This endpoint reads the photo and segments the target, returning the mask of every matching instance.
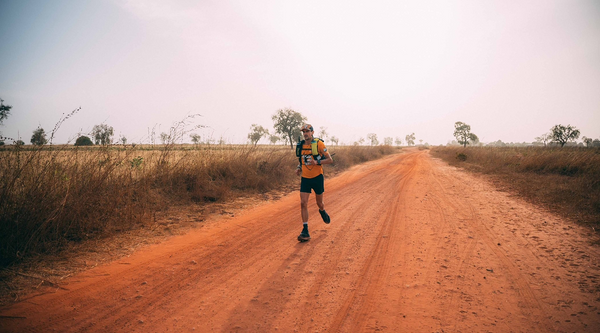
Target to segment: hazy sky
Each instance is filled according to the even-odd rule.
[[[455,121],[467,122],[482,141],[530,142],[556,124],[574,124],[584,136],[600,138],[600,2],[571,0],[425,1],[260,1],[54,0],[50,1],[0,0],[0,98],[14,108],[0,130],[4,135],[29,141],[33,130],[41,125],[48,133],[63,114],[80,107],[81,111],[63,124],[54,142],[64,142],[102,122],[114,127],[116,136],[124,135],[132,142],[148,141],[148,129],[156,126],[159,133],[190,114],[202,114],[195,124],[208,126],[196,133],[233,143],[245,143],[252,123],[272,128],[271,115],[286,106],[304,114],[316,128],[323,127],[348,145],[371,132],[380,137],[403,137],[411,132],[428,144],[444,144],[451,140]]]

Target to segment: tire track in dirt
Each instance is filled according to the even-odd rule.
[[[262,259],[259,252],[249,256],[249,249],[263,243],[277,235],[277,230],[268,230],[258,235],[237,235],[230,246],[220,246],[223,241],[230,241],[225,238],[214,240],[209,240],[208,252],[198,255],[197,263],[193,263],[184,258],[190,256],[190,251],[194,253],[200,252],[196,248],[197,244],[192,244],[179,250],[175,253],[171,252],[155,258],[157,262],[170,261],[168,265],[159,265],[156,270],[151,263],[133,268],[130,275],[132,283],[121,283],[114,281],[111,275],[96,280],[95,288],[81,290],[81,293],[90,294],[100,293],[105,285],[120,285],[110,291],[123,297],[115,297],[114,302],[110,308],[100,307],[94,304],[99,300],[95,297],[88,300],[84,297],[79,295],[80,291],[76,290],[65,295],[65,298],[75,298],[80,307],[96,313],[94,321],[77,320],[77,323],[70,324],[79,316],[71,312],[53,315],[53,322],[57,324],[69,323],[71,328],[75,330],[81,329],[86,330],[92,328],[94,322],[113,322],[118,325],[122,320],[121,318],[128,318],[130,313],[138,313],[156,303],[160,304],[161,295],[169,294],[170,290],[190,290],[186,285],[192,280],[198,280],[203,276],[206,287],[199,288],[198,292],[204,293],[209,289],[217,288],[237,274],[235,270],[227,270],[226,260],[239,254],[244,254],[246,260],[242,262],[241,270],[252,266]],[[191,274],[179,274],[177,279],[156,279],[157,275],[167,275],[165,271],[177,268],[182,265],[183,261],[189,266],[202,268]],[[130,287],[142,285],[145,281],[153,285],[153,293],[149,295],[142,295],[130,292]],[[160,320],[160,317],[145,321],[149,322]]]
[[[231,217],[206,221],[203,227],[160,244],[150,246],[116,262],[75,276],[62,286],[68,290],[45,289],[46,293],[0,310],[0,332],[45,332],[54,330],[68,332],[126,331],[131,332],[195,331],[204,332],[326,332],[404,331],[505,332],[547,331],[556,332],[600,332],[598,279],[600,251],[586,244],[580,229],[519,200],[494,190],[482,181],[430,158],[427,151],[409,151],[355,167],[326,182],[326,207],[333,219],[330,225],[323,224],[312,199],[309,208],[312,241],[305,243],[295,242],[301,227],[297,191],[275,202],[262,204]]]
[[[469,228],[474,231],[474,237],[481,239],[494,254],[496,258],[500,260],[504,269],[510,274],[512,283],[517,284],[517,291],[522,298],[523,306],[520,310],[524,315],[528,315],[533,314],[534,319],[539,324],[538,329],[546,333],[549,329],[541,319],[544,311],[538,299],[532,291],[527,278],[522,275],[517,267],[507,258],[506,254],[493,239],[498,239],[481,221],[472,205],[467,201],[461,201],[447,195],[442,186],[441,193],[446,196],[446,200],[451,206],[456,207],[458,211],[469,212],[464,220]],[[461,263],[468,265],[471,252],[474,248],[471,246],[469,251],[465,254],[464,259]],[[458,270],[464,275],[463,266]],[[475,245],[474,238],[470,245]],[[452,301],[451,306],[455,305]]]
[[[482,208],[487,202],[466,184],[461,188],[450,190],[448,186],[444,186],[439,180],[444,178],[444,184],[448,185],[448,176],[457,174],[445,172],[436,179],[448,204],[441,205],[463,212],[460,219],[478,240],[478,251],[489,251],[493,256],[487,259],[488,267],[497,266],[492,269],[487,269],[488,275],[505,274],[510,289],[507,291],[514,293],[517,297],[515,305],[520,317],[529,319],[528,325],[535,331],[563,331],[565,325],[557,321],[553,322],[549,319],[556,317],[556,313],[550,310],[551,305],[542,301],[559,292],[547,293],[537,286],[547,284],[544,280],[540,280],[539,270],[548,267],[548,271],[552,271],[555,263],[549,262],[541,263],[542,258],[527,238],[515,237],[515,231],[522,230],[525,234],[532,226],[528,220],[521,218],[516,219],[520,227],[510,229],[512,218],[499,221],[493,216],[485,215],[481,216],[485,210],[476,207],[477,203]],[[521,322],[518,327],[509,322],[517,321],[512,319],[501,323],[507,330],[518,331],[525,330]],[[458,331],[464,324],[464,316],[459,321],[455,321],[451,327]],[[507,201],[496,207],[501,207],[505,204],[516,205],[516,202]],[[519,264],[527,261],[530,267]],[[465,179],[461,176],[461,181],[451,183],[459,184]],[[536,291],[532,289],[532,283],[536,285]],[[492,292],[503,294],[499,289]],[[531,215],[526,210],[522,215]],[[465,310],[472,309],[469,303]],[[513,234],[508,237],[508,229]],[[569,325],[573,320],[565,320]],[[533,281],[530,277],[539,277]],[[498,262],[494,265],[490,264],[494,261]],[[503,223],[489,223],[493,221]],[[590,248],[591,252],[598,252]],[[454,305],[457,298],[453,298]],[[589,303],[583,302],[584,306]],[[515,208],[508,206],[511,210]]]
[[[324,308],[321,300],[328,292],[329,284],[333,276],[339,273],[335,266],[335,262],[343,262],[345,258],[352,258],[352,252],[358,248],[366,246],[360,235],[352,236],[352,232],[365,227],[359,222],[370,218],[378,212],[387,210],[388,202],[384,201],[379,202],[363,201],[357,206],[351,207],[348,213],[332,211],[333,223],[339,223],[340,227],[336,234],[328,235],[334,238],[331,244],[349,244],[340,249],[329,244],[327,246],[334,249],[332,253],[326,250],[327,254],[319,265],[323,270],[313,272],[314,278],[306,295],[315,295],[314,300],[309,299],[300,305],[301,313],[307,313],[312,310]],[[353,193],[364,193],[366,188],[373,193],[385,192],[385,188],[390,185],[379,181],[381,177],[389,175],[389,171],[378,166],[377,168],[370,168],[360,184],[353,184],[345,188],[345,192],[350,193],[349,197],[354,197]],[[343,196],[337,196],[333,194],[328,194],[334,198],[328,201],[327,207],[334,206],[350,207],[350,202]],[[318,330],[311,321],[301,322],[297,323],[300,331],[313,331]],[[263,289],[268,289],[280,279],[275,275],[263,285]],[[231,322],[240,322],[240,313],[251,311],[247,309],[236,309],[237,316],[230,318]],[[271,326],[262,326],[259,328],[268,331],[276,325],[274,322]],[[235,329],[243,329],[236,324]],[[311,261],[315,259],[310,257],[306,259]],[[344,214],[348,214],[348,218],[344,218]],[[356,286],[351,289],[356,291]],[[259,293],[267,293],[263,290]],[[254,311],[255,316],[258,311]]]
[[[349,295],[336,315],[330,328],[331,332],[346,331],[354,331],[358,332],[364,330],[365,323],[373,307],[373,302],[372,298],[377,295],[376,289],[381,285],[381,280],[387,278],[391,264],[389,259],[390,244],[394,244],[396,240],[394,221],[398,213],[399,197],[391,199],[385,206],[390,206],[384,216],[378,222],[383,225],[377,237],[377,241],[371,252],[369,259],[364,265],[361,271],[355,288]],[[395,187],[402,188],[404,183],[410,178],[414,171],[415,164],[412,164],[408,170],[399,168],[394,170],[386,179],[390,179],[388,183]],[[350,316],[352,307],[361,310]]]
[[[492,251],[497,259],[502,263],[502,267],[510,274],[511,282],[517,285],[517,290],[522,299],[524,306],[520,308],[521,314],[527,316],[531,314],[526,311],[533,313],[535,318],[540,318],[543,311],[539,302],[531,290],[528,281],[520,274],[518,269],[508,260],[504,252],[500,250],[494,241],[497,237],[490,235],[490,231],[482,224],[473,207],[468,200],[461,200],[461,197],[455,193],[449,195],[447,189],[440,183],[440,176],[433,178],[439,186],[440,199],[443,201],[442,207],[451,207],[454,212],[460,214],[460,221],[465,222],[466,227],[473,232],[473,236],[469,236],[469,241],[464,252],[460,256],[457,278],[464,277],[466,270],[470,264],[473,252],[476,244],[475,239],[479,239],[483,241],[488,249]],[[458,301],[457,295],[453,293],[450,298],[450,308],[460,308]],[[449,323],[454,330],[458,330],[458,324],[455,320],[454,323]],[[459,278],[454,285],[459,288],[463,285]],[[537,328],[541,331],[548,331],[548,328],[544,325]],[[463,313],[468,311],[460,310]]]

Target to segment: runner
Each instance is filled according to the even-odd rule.
[[[308,228],[308,202],[310,194],[314,188],[317,206],[319,207],[319,212],[324,222],[330,224],[330,218],[325,209],[323,201],[324,183],[323,164],[331,164],[333,161],[323,141],[313,137],[314,133],[313,127],[309,124],[304,124],[301,129],[303,134],[304,140],[299,143],[295,152],[299,158],[300,162],[296,171],[297,175],[301,176],[300,196],[301,198],[301,213],[303,225],[302,233],[297,237],[300,242],[304,242],[310,240]]]

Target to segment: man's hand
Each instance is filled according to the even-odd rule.
[[[296,170],[296,175],[299,176],[301,175],[302,169],[298,168]]]

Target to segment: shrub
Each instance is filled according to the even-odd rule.
[[[70,147],[65,146],[35,147],[29,150],[11,149],[0,151],[0,268],[35,253],[50,253],[59,251],[69,243],[108,236],[115,232],[135,228],[150,222],[153,214],[172,205],[205,204],[229,199],[243,194],[260,193],[285,186],[297,180],[294,170],[299,161],[290,147],[212,146],[192,146],[166,145],[155,149],[141,144],[135,147],[107,146],[90,148]],[[331,171],[342,170],[354,164],[377,158],[395,151],[392,147],[337,147],[328,149],[335,152],[335,164],[324,166]]]
[[[432,150],[434,156],[440,157],[450,164],[459,165],[460,160],[459,156],[468,154],[469,164],[460,164],[471,171],[488,174],[501,180],[503,184],[532,202],[541,204],[552,209],[563,216],[595,227],[600,226],[600,148],[570,147],[566,146],[562,148],[538,147],[474,147],[470,148],[454,147],[437,147]]]
[[[77,138],[74,144],[76,146],[92,146],[93,144],[92,140],[87,136],[81,136]]]

